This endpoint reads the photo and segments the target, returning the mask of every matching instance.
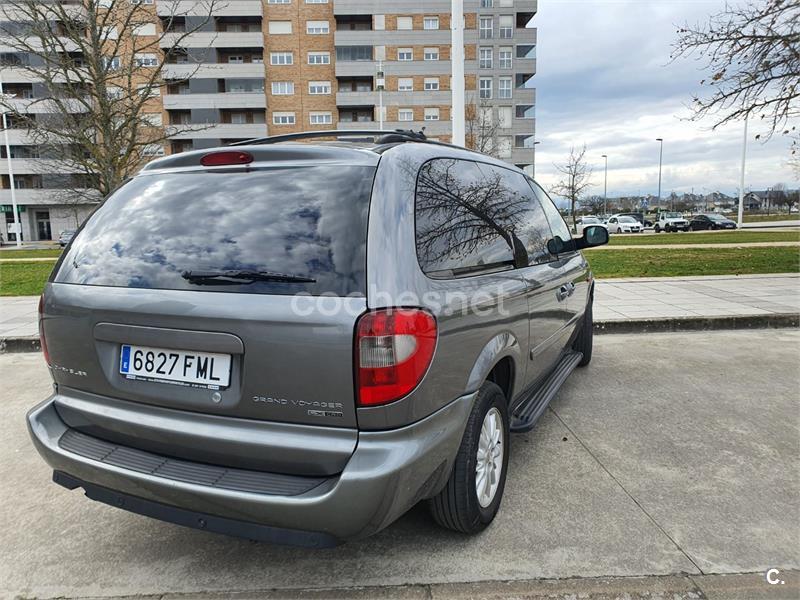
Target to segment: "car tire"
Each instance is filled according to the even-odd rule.
[[[661,229],[659,225],[655,225],[654,228],[654,232],[657,234],[661,232]]]
[[[593,315],[592,311],[593,299],[590,299],[584,314],[577,337],[575,339],[572,346],[573,350],[580,352],[584,355],[578,365],[580,367],[586,366],[591,362],[593,343]]]
[[[688,232],[689,231],[689,227],[687,226],[688,227],[684,227],[683,230],[684,232]]]
[[[435,521],[442,527],[468,534],[475,534],[486,528],[497,514],[502,498],[508,468],[509,448],[509,419],[506,399],[499,386],[491,382],[485,382],[481,387],[475,399],[453,467],[450,477],[443,490],[428,501],[430,511]],[[482,432],[490,416],[495,422],[499,421],[499,445],[502,455],[499,459],[500,474],[494,480],[496,485],[488,503],[482,504],[478,492],[479,462],[478,453],[481,446]],[[489,477],[492,471],[485,463],[483,472]]]

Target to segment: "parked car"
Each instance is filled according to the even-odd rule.
[[[181,153],[150,162],[95,210],[58,264],[40,300],[41,343],[56,391],[27,415],[31,438],[63,487],[83,488],[88,498],[182,525],[280,543],[325,546],[379,532],[420,501],[427,500],[435,521],[450,529],[476,534],[491,522],[499,509],[507,474],[510,432],[530,430],[571,371],[591,361],[594,280],[580,249],[608,242],[606,229],[590,225],[575,239],[546,192],[523,172],[493,158],[445,144],[428,142],[420,133],[370,133],[375,142],[283,144],[297,136],[276,136],[237,146]],[[337,131],[302,135],[334,137]]]
[[[642,224],[633,217],[622,215],[614,215],[609,218],[606,226],[609,233],[641,233],[643,229]]]
[[[685,231],[689,231],[689,222],[678,212],[668,212],[664,211],[659,213],[654,228],[655,233],[660,233],[661,231],[670,232],[676,232],[680,230]]]
[[[736,223],[733,221],[721,215],[715,214],[702,214],[692,217],[689,223],[689,229],[692,231],[726,229],[736,229]]]
[[[619,216],[629,216],[634,218],[645,227],[652,227],[654,223],[646,218],[643,213],[619,213]]]
[[[75,233],[75,230],[66,230],[61,232],[59,236],[58,241],[60,247],[65,247],[72,239]]]
[[[579,217],[576,221],[576,234],[581,234],[586,227],[590,225],[595,225],[599,226],[606,227],[606,226],[600,218],[592,216],[585,216]]]

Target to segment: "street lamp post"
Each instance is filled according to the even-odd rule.
[[[608,162],[608,157],[605,153],[601,156],[605,159],[604,178],[604,216],[608,214],[607,207],[607,184]]]
[[[452,143],[459,146],[465,146],[466,141],[465,112],[464,33],[464,11],[463,0],[451,0],[451,64],[452,126]]]
[[[17,248],[21,247],[22,230],[18,212],[15,191],[15,186],[8,133],[7,119],[5,110],[2,111],[2,122],[8,165],[8,171],[13,215],[14,219],[15,239]],[[13,97],[13,95],[5,96],[3,88],[2,76],[0,73],[0,97],[6,98]]]
[[[660,210],[661,196],[662,170],[663,148],[663,138],[655,138],[660,144],[659,161],[658,189],[657,204]]]
[[[383,70],[382,61],[379,61],[378,69],[376,77],[376,87],[379,93],[379,130],[383,130],[384,126],[384,116],[383,93],[385,86],[385,76]]]
[[[748,123],[747,118],[745,118],[744,125],[744,133],[742,151],[741,169],[740,178],[739,196],[738,215],[738,221],[737,225],[740,230],[743,224],[744,189],[745,181],[746,153],[748,130]]]

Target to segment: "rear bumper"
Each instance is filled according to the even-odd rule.
[[[474,393],[461,397],[419,422],[396,430],[377,432],[360,432],[357,447],[342,473],[326,479],[311,489],[298,495],[263,494],[215,487],[134,470],[71,452],[58,443],[63,436],[72,430],[60,419],[52,397],[31,410],[27,417],[29,432],[38,451],[55,472],[54,480],[68,488],[83,487],[90,498],[163,520],[223,533],[274,542],[327,547],[339,541],[362,538],[383,529],[419,501],[438,492],[449,476],[474,399]]]

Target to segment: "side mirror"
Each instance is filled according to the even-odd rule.
[[[592,225],[584,228],[583,235],[582,237],[575,240],[578,249],[600,246],[608,243],[609,239],[608,231],[605,227],[598,225]]]

